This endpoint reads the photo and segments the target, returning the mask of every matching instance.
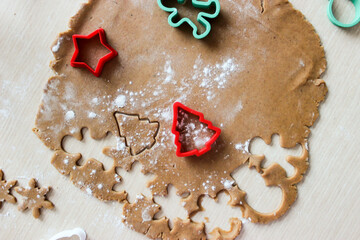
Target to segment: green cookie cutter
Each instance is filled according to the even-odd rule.
[[[327,13],[330,20],[333,24],[340,27],[347,28],[353,27],[359,23],[360,23],[360,0],[349,0],[354,4],[355,8],[355,12],[356,12],[355,18],[353,21],[353,22],[346,24],[341,22],[337,20],[333,13],[333,6],[334,0],[330,0],[328,7]]]
[[[213,4],[215,7],[215,13],[211,14],[210,13],[200,12],[197,17],[197,21],[205,27],[205,31],[203,33],[199,34],[198,33],[198,29],[196,25],[188,18],[183,18],[179,20],[176,24],[173,20],[173,19],[178,16],[178,10],[174,7],[170,8],[163,5],[162,0],[157,0],[159,7],[163,10],[167,12],[171,13],[168,18],[168,22],[170,26],[174,27],[178,27],[184,23],[188,23],[193,29],[193,35],[196,39],[200,39],[204,38],[210,33],[211,29],[211,24],[205,19],[207,18],[211,19],[215,18],[219,15],[220,11],[220,5],[219,0],[209,0],[206,2],[198,0],[190,0],[192,1],[192,5],[196,8],[205,9],[209,9]],[[178,0],[176,1],[180,4],[184,4],[186,0]]]

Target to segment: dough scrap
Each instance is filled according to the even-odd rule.
[[[216,228],[212,231],[210,233],[212,236],[211,240],[231,240],[236,238],[240,233],[242,226],[242,221],[236,218],[231,218],[230,221],[230,230],[228,231],[223,230],[219,228]]]
[[[16,185],[17,181],[15,180],[10,181],[6,181],[4,178],[4,174],[2,170],[0,168],[0,210],[2,206],[2,205],[5,201],[10,203],[14,204],[18,201],[17,200],[10,192],[12,188]]]
[[[34,218],[39,218],[40,214],[40,209],[43,208],[49,209],[53,209],[54,207],[53,203],[46,199],[46,194],[52,189],[49,187],[43,187],[41,188],[37,187],[37,183],[35,179],[31,179],[29,182],[29,187],[25,188],[21,187],[16,187],[15,190],[16,192],[24,197],[24,201],[22,203],[19,207],[20,212],[21,211],[25,211],[27,209],[32,209],[32,211]]]
[[[144,234],[153,240],[158,238],[174,240],[179,239],[206,239],[205,231],[205,227],[204,223],[199,223],[193,222],[189,219],[183,220],[179,218],[174,218],[174,225],[172,229],[170,229],[168,223],[168,219],[164,217],[158,220],[154,219],[154,215],[160,210],[160,206],[158,204],[154,203],[153,199],[149,199],[142,195],[138,195],[136,200],[133,204],[125,203],[123,210],[123,220],[125,224],[136,231]]]
[[[138,0],[107,1],[103,0],[91,0],[70,20],[69,31],[60,34],[55,43],[60,42],[60,46],[51,65],[56,75],[48,80],[44,92],[44,97],[37,116],[35,132],[47,147],[56,151],[51,163],[63,174],[70,175],[73,182],[99,199],[121,201],[126,200],[126,193],[111,191],[118,177],[114,177],[116,166],[129,170],[134,161],[142,163],[144,173],[151,173],[156,176],[148,185],[154,195],[165,196],[169,184],[174,185],[179,195],[188,194],[182,202],[189,215],[185,220],[175,220],[174,228],[169,230],[167,218],[152,219],[159,206],[150,199],[140,200],[136,203],[124,205],[125,222],[132,228],[152,238],[205,238],[204,223],[195,223],[189,218],[199,210],[198,199],[205,194],[213,198],[224,189],[231,197],[229,204],[241,208],[244,217],[256,223],[268,223],[280,217],[290,208],[297,196],[296,186],[302,179],[308,168],[308,150],[306,146],[311,127],[319,116],[318,107],[327,94],[327,87],[320,77],[326,68],[325,54],[319,38],[311,24],[286,0],[223,0],[220,16],[213,23],[212,33],[204,40],[193,39],[186,29],[174,29],[167,25],[167,14],[157,7],[156,1]],[[105,172],[102,164],[94,159],[88,160],[83,167],[76,164],[82,155],[66,153],[61,146],[62,140],[67,134],[82,140],[81,128],[88,127],[93,139],[102,139],[109,131],[115,136],[122,137],[115,116],[117,112],[132,113],[159,123],[154,145],[143,151],[132,151],[129,146],[122,147],[116,146],[105,148],[103,152],[114,159],[114,167]],[[221,127],[222,133],[212,150],[200,158],[176,158],[171,130],[171,109],[174,101],[179,101],[192,108],[200,111],[217,126]],[[70,67],[69,62],[73,52],[71,37],[74,33],[87,34],[100,27],[104,28],[108,41],[119,53],[118,57],[107,63],[101,78],[96,78],[84,70]],[[239,188],[230,174],[244,164],[254,167],[264,179],[267,186],[276,186],[282,189],[283,197],[280,207],[271,213],[259,213],[246,202],[246,193]],[[285,170],[276,163],[264,169],[261,158],[251,155],[246,149],[237,147],[259,136],[269,145],[272,134],[279,134],[281,146],[289,149],[300,143],[304,153],[299,157],[293,157],[287,160],[295,169],[294,176],[287,176]],[[140,212],[150,206],[151,220],[143,223]],[[93,183],[103,184],[104,190],[98,191]],[[67,112],[72,113],[73,118],[65,119]],[[95,117],[89,117],[89,111],[93,112]],[[98,175],[90,176],[93,169]],[[128,210],[134,215],[125,215]],[[187,230],[179,233],[180,227]],[[135,204],[140,205],[135,212]],[[85,184],[77,184],[78,180]]]
[[[127,193],[125,191],[117,192],[113,190],[113,189],[116,184],[121,182],[121,178],[116,172],[115,166],[105,172],[103,165],[99,162],[94,159],[87,160],[83,166],[76,165],[76,162],[81,159],[81,154],[69,154],[63,151],[57,151],[54,155],[52,160],[52,164],[64,175],[70,175],[70,179],[76,186],[85,191],[89,194],[94,196],[101,200],[106,201],[116,201],[120,202],[124,201],[127,197]]]

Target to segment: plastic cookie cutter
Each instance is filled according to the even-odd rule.
[[[175,144],[177,147],[176,151],[176,155],[179,157],[185,157],[194,156],[194,155],[198,157],[204,154],[210,150],[212,145],[217,139],[221,133],[221,129],[214,126],[213,126],[212,122],[209,121],[205,119],[203,113],[194,110],[186,106],[179,102],[175,102],[173,105],[173,119],[172,132],[175,136]],[[205,142],[204,146],[200,149],[194,149],[183,151],[183,144],[180,140],[179,117],[179,111],[182,111],[181,110],[199,117],[199,118],[200,123],[206,124],[208,129],[214,132],[212,136]]]
[[[106,62],[110,61],[113,58],[118,55],[117,51],[116,51],[107,43],[104,29],[100,28],[88,35],[79,35],[75,34],[72,36],[75,49],[75,51],[71,59],[71,66],[73,67],[84,68],[88,69],[91,73],[97,77],[101,75],[103,68]],[[82,61],[78,61],[79,53],[79,49],[78,40],[81,39],[89,40],[97,36],[98,34],[100,41],[100,42],[103,46],[109,50],[110,52],[104,56],[100,58],[95,69],[94,69],[87,64],[87,63]]]
[[[333,8],[334,0],[330,0],[329,3],[327,11],[328,16],[331,22],[335,25],[340,27],[347,28],[353,27],[359,23],[360,23],[360,0],[349,0],[354,4],[355,8],[355,17],[353,21],[353,22],[346,24],[347,23],[343,23],[336,19],[335,15],[334,17]]]
[[[174,20],[178,15],[178,10],[174,7],[169,8],[163,5],[163,0],[157,0],[159,7],[163,10],[167,12],[171,13],[168,18],[168,22],[170,26],[174,27],[178,27],[184,23],[188,23],[193,29],[193,36],[197,39],[201,39],[206,37],[210,33],[211,29],[211,25],[206,18],[210,19],[214,19],[219,15],[220,11],[220,5],[219,0],[209,0],[205,1],[197,0],[192,0],[192,5],[196,8],[209,10],[212,5],[215,6],[215,13],[211,14],[212,13],[200,12],[197,16],[197,21],[205,27],[205,31],[198,35],[198,29],[196,25],[188,18],[181,18],[178,22],[174,22]],[[187,0],[176,0],[180,4],[184,4]]]

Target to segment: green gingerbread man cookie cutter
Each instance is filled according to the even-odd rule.
[[[336,18],[333,13],[333,8],[334,0],[330,0],[329,3],[327,11],[330,21],[335,25],[340,27],[347,28],[353,27],[358,24],[360,23],[360,0],[349,0],[354,4],[355,8],[355,18],[353,21],[353,22],[346,24],[347,23],[343,23],[336,19]]]
[[[174,18],[178,16],[178,12],[177,8],[173,7],[167,7],[163,5],[163,0],[157,0],[159,7],[163,10],[170,13],[168,20],[169,25],[173,27],[178,27],[184,23],[188,23],[193,29],[193,36],[197,39],[202,39],[206,37],[210,33],[211,29],[211,25],[206,18],[210,19],[214,19],[219,15],[220,11],[220,5],[219,0],[207,0],[209,1],[191,0],[192,4],[195,8],[206,9],[210,9],[211,5],[215,6],[215,13],[212,14],[204,12],[200,12],[197,17],[198,22],[205,27],[205,31],[198,35],[198,29],[196,25],[188,18],[182,18],[177,22],[173,22]],[[180,4],[184,4],[186,0],[176,0]]]

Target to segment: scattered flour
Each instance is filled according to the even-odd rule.
[[[126,146],[123,139],[119,137],[116,137],[117,144],[116,149],[116,150],[121,151],[125,149],[126,147]]]
[[[223,89],[227,87],[227,81],[230,76],[235,72],[241,72],[245,70],[243,64],[236,62],[235,58],[229,57],[223,59],[211,65],[204,65],[201,55],[199,55],[195,62],[193,66],[194,71],[192,76],[192,80],[198,82],[200,87],[205,91],[201,94],[205,95],[208,101],[212,101],[216,99],[217,89]]]
[[[236,113],[237,112],[239,112],[243,109],[243,105],[241,100],[240,99],[235,108]]]
[[[244,143],[241,143],[235,144],[235,149],[243,152],[244,153],[249,153],[249,150],[250,140],[248,140]]]
[[[168,82],[172,81],[173,78],[175,73],[174,72],[171,66],[171,61],[169,60],[167,61],[166,62],[164,68],[164,73],[165,71],[166,75],[164,82],[166,83],[170,83]]]
[[[162,116],[160,117],[166,121],[168,121],[172,120],[172,114],[170,110],[165,111],[161,112],[160,116]]]

